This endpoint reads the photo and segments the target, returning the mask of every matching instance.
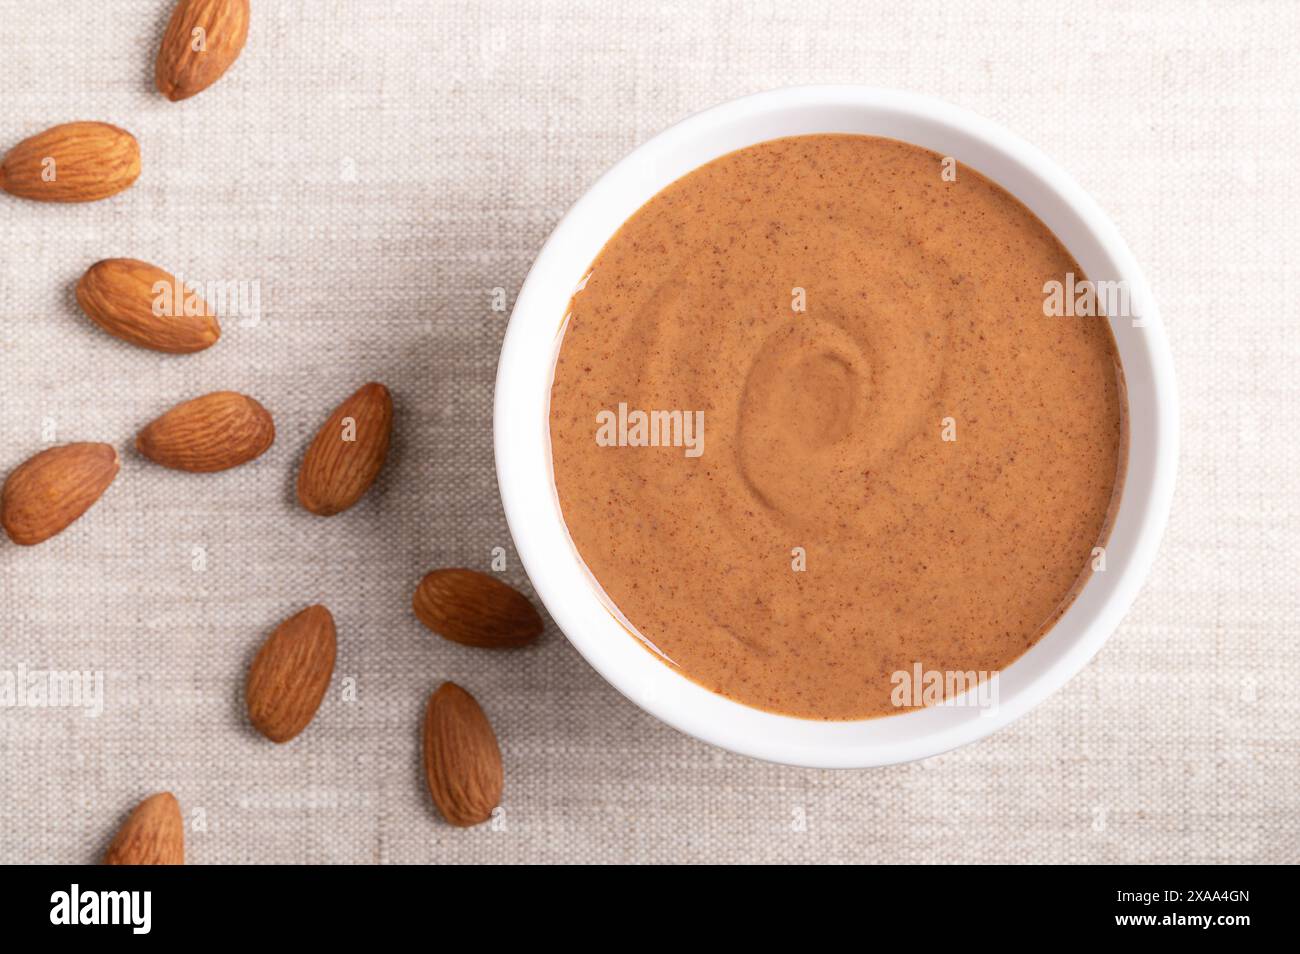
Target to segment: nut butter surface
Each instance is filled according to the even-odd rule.
[[[555,371],[550,412],[553,465],[562,513],[577,551],[614,606],[667,663],[712,690],[754,707],[816,719],[855,719],[893,714],[935,699],[900,698],[901,673],[991,673],[1005,668],[1048,631],[1086,580],[1118,494],[1126,449],[1125,400],[1116,347],[1105,317],[1047,317],[1044,286],[1085,277],[1069,253],[1033,214],[999,186],[962,165],[945,178],[942,156],[899,141],[864,136],[818,135],[775,140],[728,154],[673,183],[632,216],[602,250],[572,304]]]

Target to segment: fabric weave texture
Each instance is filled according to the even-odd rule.
[[[96,719],[71,708],[0,708],[0,862],[94,862],[136,800],[169,788],[185,811],[190,862],[1280,862],[1300,860],[1300,500],[1299,202],[1290,165],[1300,149],[1300,6],[1290,2],[1004,0],[595,3],[257,0],[245,53],[218,85],[178,105],[152,90],[153,57],[172,5],[166,0],[0,0],[0,150],[55,122],[95,118],[128,127],[142,142],[144,174],[128,193],[94,205],[56,207],[0,196],[0,472],[56,441],[105,440],[120,447],[123,471],[100,503],[63,535],[32,549],[0,541],[0,668],[103,671],[106,708]],[[643,713],[592,672],[551,623],[536,647],[496,654],[449,643],[423,630],[409,608],[415,582],[435,566],[489,567],[494,546],[506,548],[509,581],[527,589],[497,498],[491,442],[492,387],[506,316],[492,309],[495,288],[511,301],[558,218],[611,163],[680,117],[739,95],[779,86],[838,82],[902,88],[940,96],[1003,124],[1058,159],[1112,216],[1148,273],[1172,340],[1182,403],[1182,454],[1175,507],[1157,564],[1134,609],[1093,663],[1035,712],[985,741],[925,762],[872,771],[822,772],[757,763],[685,738]],[[261,321],[226,320],[218,346],[186,358],[141,351],[105,335],[79,314],[71,289],[96,259],[138,257],[193,279],[258,282]],[[419,719],[429,691],[448,678],[473,691],[499,731],[505,764],[504,812],[495,825],[453,830],[435,814],[419,766]],[[289,746],[270,745],[248,726],[241,690],[251,656],[277,622],[319,600],[335,613],[340,648],[333,685],[314,723]],[[368,379],[388,384],[397,404],[393,452],[379,483],[355,509],[325,521],[296,507],[292,487],[304,448],[334,405]],[[214,476],[167,472],[133,452],[133,433],[173,403],[220,388],[251,393],[276,415],[276,445],[255,464]]]

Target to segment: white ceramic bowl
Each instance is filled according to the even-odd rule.
[[[494,425],[497,472],[506,515],[521,559],[536,591],[563,632],[595,669],[642,708],[685,733],[736,752],[777,762],[814,767],[867,767],[925,758],[984,737],[1027,712],[1078,672],[1098,650],[1130,607],[1152,563],[1170,508],[1177,456],[1177,407],[1171,355],[1154,301],[1136,261],[1106,215],[1072,179],[1040,151],[991,122],[940,101],[913,94],[859,87],[806,87],[772,91],[732,101],[690,117],[645,143],[603,176],[571,209],[543,247],[518,297],[501,352],[496,388]],[[665,186],[716,157],[768,139],[815,133],[856,133],[898,138],[933,150],[985,174],[1018,197],[1060,238],[1092,280],[1126,281],[1139,322],[1111,320],[1128,383],[1130,442],[1127,477],[1107,549],[1107,570],[1094,574],[1065,615],[1033,648],[1001,673],[997,706],[990,708],[942,706],[857,722],[818,722],[764,712],[716,695],[681,675],[646,651],[612,616],[567,534],[553,483],[548,426],[549,393],[566,305],[596,255],[624,221]]]

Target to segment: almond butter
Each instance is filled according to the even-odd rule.
[[[186,99],[204,90],[221,78],[239,56],[245,44],[249,28],[250,8],[248,0],[182,0],[175,7],[160,46],[155,65],[156,88],[173,102]]]
[[[140,260],[120,258],[99,261],[89,268],[76,286],[76,298],[84,313],[107,333],[138,346],[168,353],[193,353],[210,347],[221,335],[219,322],[207,304],[172,275],[162,269]]]
[[[139,144],[129,132],[116,126],[100,122],[72,122],[53,127],[17,143],[0,161],[0,188],[14,195],[39,201],[62,202],[90,202],[113,196],[131,186],[139,176],[141,166]]]
[[[467,827],[487,821],[500,802],[503,786],[502,758],[496,736],[485,714],[477,702],[466,690],[451,682],[445,682],[432,694],[427,704],[423,728],[423,755],[427,782],[433,801],[446,820],[453,825]]]
[[[391,396],[387,388],[377,383],[368,383],[344,401],[320,429],[308,449],[301,466],[297,486],[298,499],[306,510],[322,516],[334,515],[353,506],[373,484],[383,466],[389,449],[393,412]]]
[[[22,545],[38,544],[58,534],[85,513],[100,497],[117,475],[120,464],[116,450],[111,445],[100,443],[73,443],[52,448],[37,454],[16,468],[8,477],[0,493],[0,523],[13,542]]]
[[[274,422],[269,412],[253,398],[232,391],[218,391],[187,401],[174,407],[142,429],[136,439],[137,450],[144,456],[166,467],[193,472],[215,472],[235,467],[257,458],[270,448],[275,438]]]
[[[324,697],[331,679],[336,657],[336,634],[334,618],[324,605],[312,605],[281,623],[261,647],[249,671],[246,687],[246,701],[250,719],[259,732],[275,743],[285,743],[300,734],[312,720]]]
[[[413,596],[413,610],[421,622],[432,631],[454,642],[486,648],[515,648],[532,642],[543,632],[543,620],[528,598],[505,583],[489,575],[468,569],[441,569],[430,572],[422,579]]]
[[[161,792],[153,795],[139,803],[114,837],[104,857],[104,865],[184,865],[184,827],[178,803],[172,792]]]

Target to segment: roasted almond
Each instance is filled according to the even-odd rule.
[[[176,406],[146,426],[136,437],[136,447],[142,455],[166,467],[193,472],[215,472],[235,467],[259,457],[272,445],[275,437],[274,423],[270,413],[255,399],[235,392],[219,391],[196,398]]]
[[[79,281],[76,290],[77,301],[88,317],[108,333],[138,346],[169,353],[192,353],[208,348],[218,340],[221,332],[218,320],[206,303],[168,272],[140,260],[119,258],[103,260],[92,265]]]
[[[440,569],[428,573],[416,588],[412,603],[415,614],[426,627],[449,640],[467,645],[490,648],[515,648],[532,642],[543,632],[543,620],[528,598],[505,583],[489,575],[469,569]]]
[[[131,186],[139,176],[141,167],[139,144],[129,132],[116,126],[100,122],[72,122],[53,127],[26,139],[14,146],[0,162],[0,188],[12,194],[34,200],[56,202],[84,202],[100,200],[116,194]]]
[[[320,429],[308,449],[301,466],[297,487],[298,499],[305,509],[322,516],[331,516],[352,507],[374,482],[383,466],[389,449],[393,412],[392,400],[387,388],[377,383],[368,383],[344,401]]]
[[[178,801],[169,791],[153,795],[139,803],[114,837],[104,857],[104,865],[184,865],[184,828]]]
[[[250,8],[248,0],[182,0],[175,7],[160,46],[155,65],[155,81],[158,90],[173,101],[186,99],[204,90],[221,78],[239,56],[245,44],[249,28]]]
[[[89,509],[110,485],[118,472],[120,464],[116,450],[111,445],[100,443],[73,443],[48,449],[28,459],[9,475],[0,493],[0,523],[12,541],[21,545],[38,544],[61,532]]]
[[[427,781],[433,801],[446,820],[453,825],[467,827],[487,821],[500,802],[503,786],[502,758],[496,736],[483,710],[468,692],[454,683],[445,682],[431,695],[426,708],[423,730],[423,755]]]
[[[312,720],[322,701],[331,679],[336,657],[336,633],[334,620],[328,609],[322,605],[313,605],[281,623],[261,647],[249,671],[246,687],[246,700],[250,719],[259,732],[275,743],[287,742],[302,732]]]

